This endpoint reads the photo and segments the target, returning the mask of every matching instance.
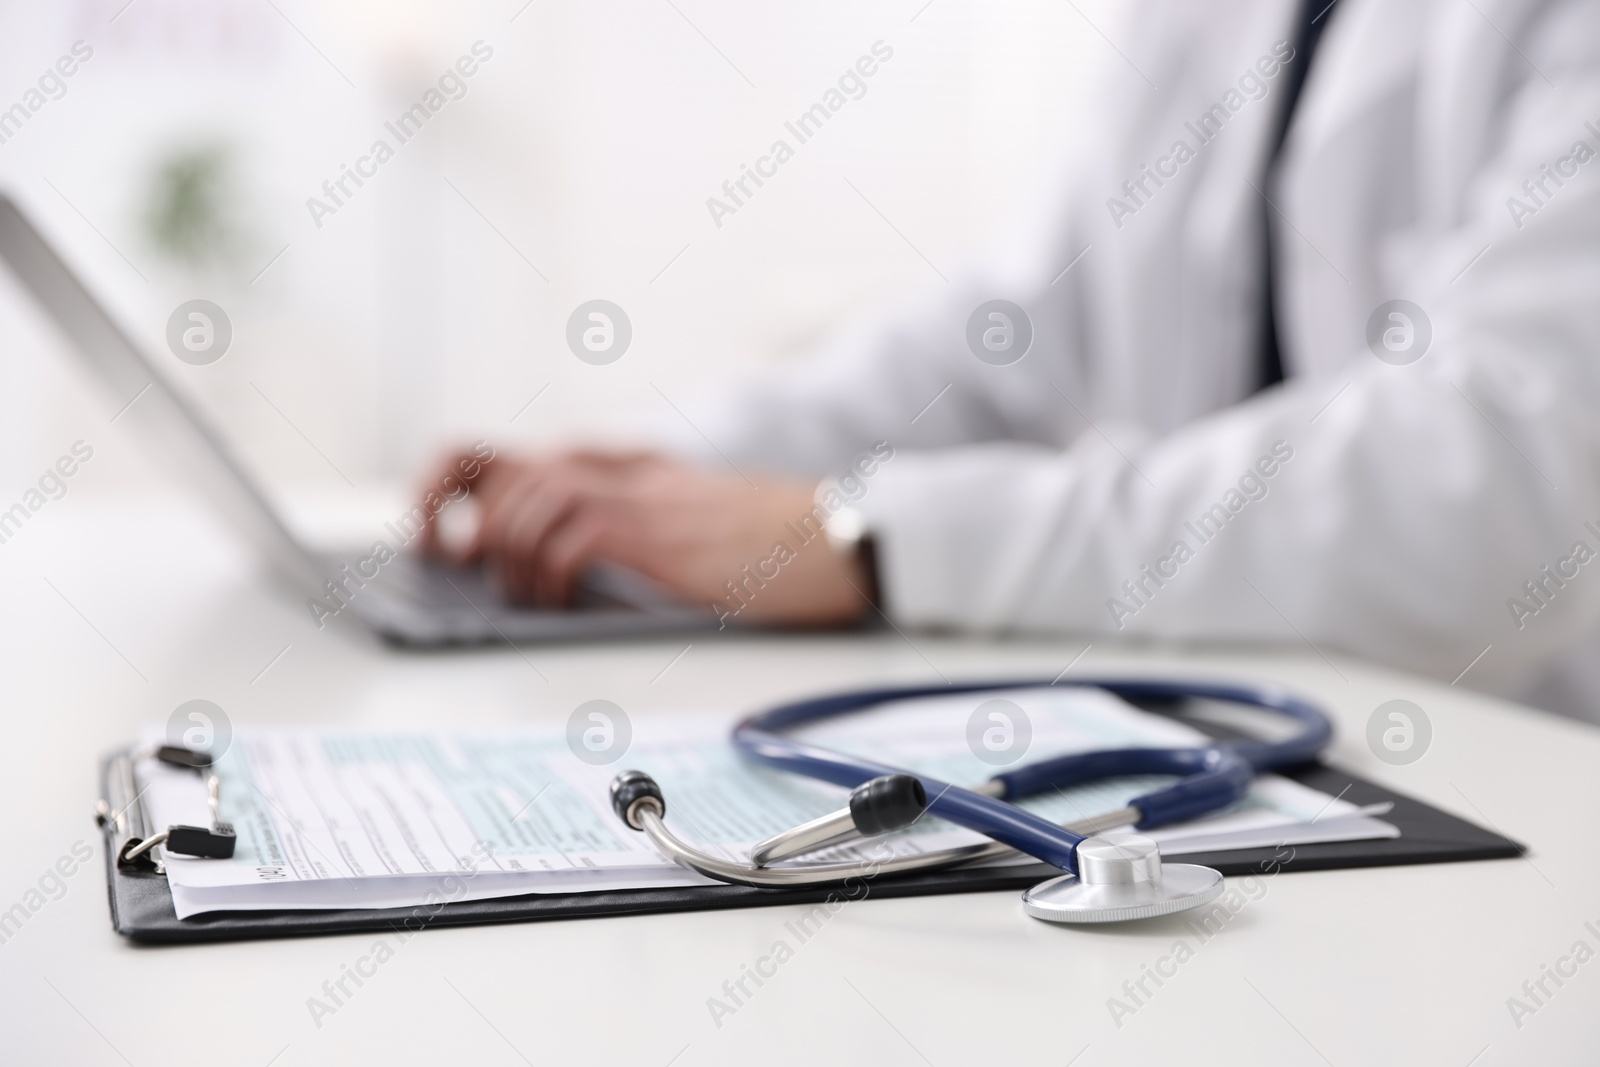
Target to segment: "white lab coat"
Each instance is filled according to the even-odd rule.
[[[1577,541],[1600,554],[1600,162],[1572,158],[1578,141],[1600,154],[1600,2],[1573,0],[1342,0],[1315,58],[1270,196],[1279,214],[1278,272],[1286,384],[1254,396],[1261,270],[1258,178],[1282,75],[1259,102],[1246,99],[1197,155],[1132,200],[1122,186],[1196,136],[1189,127],[1287,36],[1297,0],[1150,0],[1113,39],[1125,54],[1084,109],[1087,128],[1052,215],[985,268],[942,288],[927,307],[852,337],[779,378],[733,388],[692,407],[682,441],[714,461],[823,474],[881,438],[896,448],[858,501],[876,536],[886,608],[899,625],[1279,642],[1351,653],[1443,679],[1468,684],[1600,718],[1600,563],[1577,560]],[[980,362],[964,340],[972,309],[997,296],[1025,308],[1037,334],[1026,357],[1007,367]],[[1380,361],[1365,340],[1369,315],[1395,297],[1420,305],[1433,326],[1431,349],[1409,366]],[[1230,495],[1279,441],[1293,456]],[[1530,194],[1543,164],[1577,171]],[[1227,514],[1198,527],[1214,504]],[[1574,576],[1550,581],[1545,565]]]

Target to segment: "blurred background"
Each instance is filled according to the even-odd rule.
[[[419,463],[443,444],[484,435],[499,443],[623,437],[709,377],[797,356],[869,309],[882,310],[939,286],[1003,223],[1018,194],[1069,148],[1075,82],[1109,55],[1096,30],[1115,23],[1110,3],[1018,0],[995,10],[959,0],[751,5],[721,0],[423,2],[419,0],[67,0],[0,5],[0,109],[17,101],[79,40],[94,54],[0,149],[0,185],[34,217],[176,385],[197,398],[272,489],[289,503],[401,490]],[[86,373],[7,273],[0,272],[0,483],[21,489],[89,426],[114,445],[116,400]],[[894,58],[735,215],[716,225],[705,203],[785,130],[879,40]],[[306,204],[380,138],[398,144],[386,129],[480,40],[492,51],[465,87],[319,227]],[[163,339],[172,309],[195,297],[219,303],[233,320],[233,346],[219,362],[195,367],[170,358]],[[601,297],[624,307],[635,334],[625,358],[605,367],[579,362],[564,345],[565,322],[578,303]],[[136,448],[100,448],[74,492],[142,492],[162,477]]]

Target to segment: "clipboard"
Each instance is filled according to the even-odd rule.
[[[102,799],[98,807],[104,836],[111,920],[115,931],[133,941],[156,944],[181,944],[374,931],[411,932],[434,926],[569,919],[760,906],[822,903],[839,896],[834,885],[777,889],[722,885],[536,894],[388,909],[213,912],[178,920],[165,875],[149,870],[123,870],[116,861],[129,840],[150,835],[133,774],[132,749],[108,756],[101,767]],[[1322,843],[1182,855],[1182,861],[1212,867],[1226,876],[1515,858],[1526,853],[1523,845],[1407,796],[1321,763],[1276,772],[1330,796],[1339,796],[1359,806],[1387,802],[1394,806],[1384,819],[1401,829],[1400,838]],[[864,883],[863,896],[882,898],[1024,889],[1062,872],[1040,863],[993,868],[958,869],[875,879]]]

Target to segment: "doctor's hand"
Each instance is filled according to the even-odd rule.
[[[486,461],[465,452],[447,458],[424,485],[424,492],[459,498],[463,484],[477,503],[477,525],[463,551],[446,549],[433,514],[423,533],[424,552],[462,564],[485,563],[512,602],[554,607],[573,604],[589,566],[603,560],[634,569],[691,603],[711,604],[720,612],[737,612],[740,619],[819,625],[849,622],[869,609],[867,579],[859,559],[835,551],[820,534],[803,544],[794,532],[813,509],[813,485],[763,476],[758,490],[738,475],[710,471],[650,452],[585,451],[531,457],[496,456]]]

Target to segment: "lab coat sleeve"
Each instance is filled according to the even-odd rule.
[[[1355,343],[1342,375],[1289,383],[1156,440],[1110,444],[1117,436],[1085,433],[1067,450],[1012,443],[898,455],[874,480],[860,504],[876,532],[886,605],[899,623],[987,630],[1068,630],[1185,639],[1286,641],[1333,660],[1337,649],[1449,680],[1473,665],[1469,685],[1516,688],[1600,626],[1600,228],[1600,159],[1585,164],[1530,217],[1514,218],[1507,199],[1580,140],[1599,146],[1600,83],[1593,44],[1573,45],[1584,36],[1548,32],[1521,45],[1540,73],[1505,91],[1486,126],[1495,132],[1466,177],[1445,182],[1464,191],[1450,216],[1420,237],[1390,280],[1428,315],[1435,335],[1426,356],[1408,365],[1390,365]]]
[[[759,483],[763,469],[814,479],[837,471],[885,440],[898,452],[932,450],[992,440],[1022,440],[1057,446],[1066,444],[1060,414],[1062,395],[1045,384],[1071,392],[1081,380],[1078,292],[1062,278],[1087,244],[1069,219],[1071,198],[1061,193],[1081,179],[1069,160],[1048,168],[1052,177],[1028,195],[990,251],[928,298],[883,318],[860,323],[829,346],[786,368],[677,400],[647,430],[650,440],[666,449],[726,469],[730,463]],[[1003,295],[1022,307],[1034,339],[1022,364],[999,366],[977,360],[966,339],[968,322],[978,306]]]

